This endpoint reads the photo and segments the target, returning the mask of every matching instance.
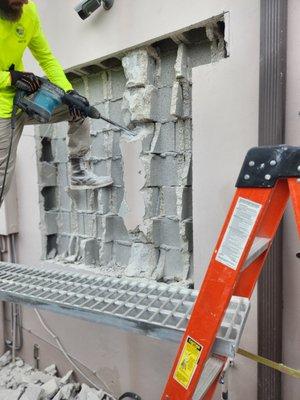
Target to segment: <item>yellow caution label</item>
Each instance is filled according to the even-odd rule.
[[[186,389],[188,389],[189,386],[194,374],[202,352],[203,346],[195,341],[191,337],[187,337],[186,342],[183,349],[178,363],[174,375],[174,379]]]

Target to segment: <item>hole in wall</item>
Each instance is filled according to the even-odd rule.
[[[44,137],[41,141],[42,150],[41,153],[40,161],[50,162],[54,160],[51,144],[51,139]]]
[[[47,259],[51,259],[55,257],[57,254],[57,247],[58,249],[57,240],[57,235],[55,234],[51,234],[53,235],[49,235],[45,238],[47,238],[47,245],[46,243],[47,249]]]
[[[44,199],[44,209],[45,211],[49,211],[57,208],[56,193],[56,188],[54,187],[44,187],[41,192]]]

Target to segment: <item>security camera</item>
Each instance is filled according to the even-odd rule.
[[[93,12],[101,6],[101,2],[103,5],[104,9],[108,10],[109,9],[113,6],[114,0],[83,0],[75,7],[75,11],[77,12],[81,19],[85,19],[89,17]]]

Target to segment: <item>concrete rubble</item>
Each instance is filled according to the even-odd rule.
[[[46,368],[42,371],[36,370],[29,365],[24,363],[22,359],[18,358],[13,363],[10,351],[8,351],[0,357],[0,400],[115,400],[103,391],[91,388],[85,384],[76,383],[73,376],[73,371],[69,371],[64,377],[58,377],[56,366],[53,364]]]

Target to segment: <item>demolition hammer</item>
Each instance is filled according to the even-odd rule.
[[[85,102],[78,97],[74,97],[72,94],[66,92],[45,78],[37,77],[41,83],[40,88],[32,94],[29,94],[27,85],[22,82],[16,82],[17,89],[14,106],[25,112],[39,122],[43,123],[47,123],[50,121],[53,111],[58,107],[63,104],[74,107],[75,109],[79,110],[84,117],[89,117],[93,119],[101,119],[117,127],[130,136],[135,136],[134,132],[107,118],[101,115],[99,111],[94,107]]]

